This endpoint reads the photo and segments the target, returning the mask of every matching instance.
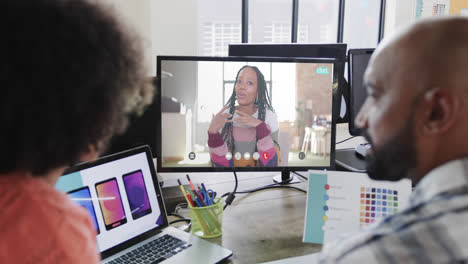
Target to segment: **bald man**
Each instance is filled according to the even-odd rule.
[[[324,263],[451,263],[468,261],[468,156],[468,18],[449,18],[425,20],[415,24],[403,32],[379,45],[371,59],[364,78],[369,96],[356,119],[357,126],[365,130],[366,137],[372,144],[373,150],[368,161],[369,176],[374,179],[387,180],[411,179],[416,187],[411,195],[409,208],[387,218],[357,235],[334,244],[325,246],[320,256]]]

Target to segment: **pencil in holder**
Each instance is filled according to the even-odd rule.
[[[223,199],[217,197],[214,204],[210,206],[200,207],[190,207],[191,222],[191,226],[192,234],[202,238],[211,238],[218,237],[222,235],[222,228],[223,206]]]

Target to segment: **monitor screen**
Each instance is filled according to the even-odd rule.
[[[354,136],[359,136],[361,131],[355,125],[354,121],[361,108],[365,101],[367,96],[367,92],[364,83],[364,74],[371,56],[374,50],[375,49],[350,49],[348,53],[349,58],[348,69],[348,76],[350,91],[349,131],[349,133]]]
[[[299,44],[295,43],[291,44],[259,44],[244,43],[240,44],[229,44],[229,56],[251,56],[274,57],[293,57],[316,58],[336,58],[340,60],[336,66],[340,71],[344,71],[347,46],[348,45],[343,43],[323,44]],[[339,76],[337,94],[335,97],[339,106],[340,111],[337,112],[336,119],[336,123],[344,123],[348,122],[348,105],[349,97],[347,83],[343,76]]]
[[[181,105],[176,110],[161,103],[158,113],[161,131],[157,146],[158,171],[168,172],[187,171],[230,171],[234,168],[239,171],[266,170],[278,171],[334,168],[335,122],[333,114],[337,109],[333,102],[334,92],[337,88],[337,76],[344,73],[336,71],[337,61],[332,59],[310,59],[243,57],[196,57],[158,56],[158,75],[163,71],[172,77],[159,79],[157,100],[161,101],[166,97]]]

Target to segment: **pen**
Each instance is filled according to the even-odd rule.
[[[202,192],[198,191],[196,192],[198,199],[202,205],[202,206],[206,206],[206,205],[203,201],[203,199],[200,193]]]
[[[183,194],[186,199],[188,204],[190,204],[193,208],[195,205],[189,194],[187,193],[186,192],[184,188],[179,179],[177,179],[179,186]]]
[[[195,207],[195,205],[190,195],[190,194],[187,193],[185,197],[186,197],[187,200],[191,207]]]
[[[192,190],[194,191],[192,192],[195,192],[195,188],[188,174],[186,174],[186,176],[190,185]]]
[[[186,193],[184,188],[182,184],[181,183],[180,179],[177,179],[177,181],[182,192],[185,197]]]
[[[201,183],[201,185],[204,191],[207,192],[207,190],[204,184],[205,183]]]
[[[202,206],[197,197],[191,190],[187,190],[190,194],[195,202],[196,202],[199,207],[203,207]]]

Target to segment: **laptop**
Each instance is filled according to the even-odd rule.
[[[92,162],[79,164],[66,170],[56,183],[56,188],[68,194],[70,198],[88,210],[97,234],[97,245],[102,259],[101,263],[217,263],[232,256],[232,251],[175,228],[169,226],[162,195],[155,171],[152,156],[148,146],[143,146],[112,155],[104,157]]]

